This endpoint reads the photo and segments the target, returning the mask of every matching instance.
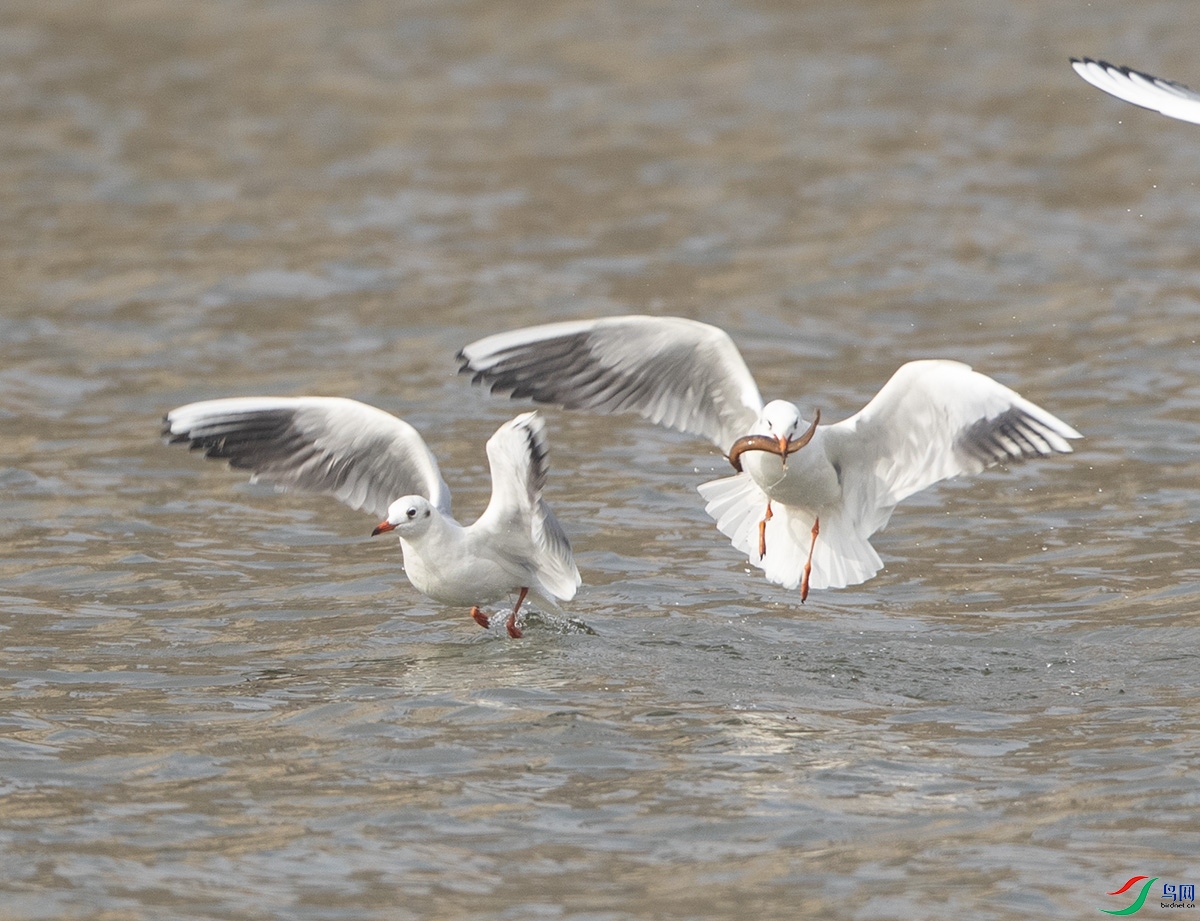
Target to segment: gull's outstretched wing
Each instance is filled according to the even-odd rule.
[[[634,411],[653,422],[708,438],[726,452],[737,438],[749,433],[763,404],[758,388],[735,345],[723,330],[685,318],[628,316],[550,324],[509,331],[476,341],[460,351],[461,371],[473,373],[473,383],[487,383],[492,391],[572,409],[585,409],[606,413]]]
[[[924,360],[905,363],[859,414],[823,429],[829,458],[840,469],[847,513],[869,535],[886,523],[893,507],[902,499],[941,480],[959,475],[976,473],[993,464],[1073,451],[1067,439],[1082,437],[1075,429],[1005,386],[957,361]]]
[[[530,567],[541,583],[541,588],[555,598],[569,600],[581,582],[568,538],[542,495],[548,471],[548,447],[543,421],[534,411],[519,416],[501,426],[488,441],[486,446],[492,478],[492,494],[487,508],[470,530],[489,536],[492,552],[509,558],[513,563]]]
[[[185,442],[210,458],[227,459],[232,467],[252,471],[254,477],[286,488],[331,495],[348,506],[382,517],[394,499],[414,493],[425,497],[442,512],[450,514],[450,494],[436,460],[417,431],[406,422],[382,410],[350,399],[321,397],[241,397],[191,403],[173,410],[165,416],[163,433],[172,443]]]
[[[1100,89],[1120,99],[1183,121],[1200,124],[1200,93],[1180,83],[1170,81],[1136,70],[1085,57],[1081,59],[1071,58],[1072,67],[1083,79]]]

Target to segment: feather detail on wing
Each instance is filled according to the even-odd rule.
[[[187,442],[193,450],[202,450],[206,457],[228,460],[232,468],[252,470],[253,477],[285,488],[330,495],[352,508],[363,510],[377,517],[386,514],[390,502],[409,493],[423,496],[444,513],[450,514],[450,494],[435,459],[418,432],[406,422],[384,411],[350,399],[319,397],[240,397],[191,403],[173,410],[165,416],[163,433],[171,443]]]
[[[859,414],[825,429],[826,449],[843,482],[846,511],[867,537],[885,524],[894,506],[902,499],[943,479],[978,472],[993,464],[1019,462],[1032,457],[1073,451],[1067,439],[1082,437],[1072,427],[1001,384],[956,361],[925,360],[904,364]]]
[[[501,426],[488,441],[486,446],[493,483],[491,500],[475,525],[513,535],[514,550],[530,540],[537,551],[534,573],[540,581],[541,595],[564,600],[572,598],[581,581],[568,538],[542,495],[548,471],[548,445],[543,422],[537,413],[531,412],[519,416]],[[503,555],[505,548],[502,541],[496,551]]]
[[[486,383],[492,391],[568,408],[610,413],[631,410],[658,424],[705,437],[724,450],[749,430],[763,405],[758,389],[737,348],[727,334],[713,326],[681,318],[632,316],[549,324],[502,333],[476,341],[460,351],[461,371],[473,373],[473,383]]]
[[[1094,86],[1111,95],[1128,102],[1186,122],[1200,124],[1200,94],[1187,86],[1126,67],[1114,65],[1104,61],[1086,58],[1080,59],[1071,58],[1072,67],[1081,77]]]

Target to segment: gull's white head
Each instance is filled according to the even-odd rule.
[[[773,400],[764,405],[759,418],[760,434],[765,434],[778,441],[782,452],[786,451],[789,441],[796,437],[801,428],[802,422],[798,408],[792,403],[781,400]]]
[[[386,518],[372,531],[372,536],[385,532],[395,530],[400,537],[411,540],[423,534],[431,525],[437,511],[428,500],[420,496],[410,495],[395,500],[389,507]]]

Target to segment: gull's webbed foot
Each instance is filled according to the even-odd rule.
[[[528,588],[523,586],[520,590],[518,599],[513,609],[506,622],[506,629],[509,636],[514,639],[518,639],[523,637],[523,631],[518,627],[516,622],[519,611],[528,593]]]
[[[523,637],[523,631],[516,625],[516,614],[510,614],[506,622],[506,629],[509,636],[514,639],[519,639]]]

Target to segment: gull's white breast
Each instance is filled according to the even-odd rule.
[[[744,468],[771,500],[819,514],[825,509],[840,504],[842,500],[842,489],[838,469],[826,453],[826,443],[823,430],[818,429],[810,443],[789,457],[784,469],[780,456],[764,451],[749,451],[740,456]]]

